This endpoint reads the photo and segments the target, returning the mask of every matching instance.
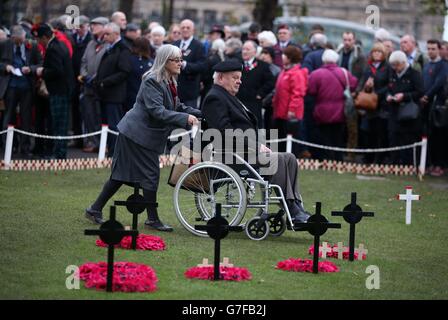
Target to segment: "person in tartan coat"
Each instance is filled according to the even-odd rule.
[[[74,85],[74,77],[72,65],[69,52],[65,45],[56,38],[53,31],[49,25],[45,24],[41,24],[34,30],[34,35],[43,46],[46,47],[46,51],[43,66],[37,69],[37,75],[44,79],[49,95],[50,109],[52,124],[52,131],[54,136],[66,136],[68,129],[70,101]],[[54,144],[52,157],[58,159],[65,159],[67,154],[67,140],[56,140]]]

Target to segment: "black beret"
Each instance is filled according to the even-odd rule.
[[[234,59],[230,59],[219,63],[214,66],[213,69],[214,72],[227,72],[238,71],[242,71],[243,66],[241,62],[238,60]]]

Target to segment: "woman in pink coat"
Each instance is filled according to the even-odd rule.
[[[345,99],[343,93],[347,84],[347,80],[343,70],[345,70],[348,79],[348,83],[351,91],[355,91],[358,81],[350,72],[341,68],[336,64],[340,56],[333,50],[326,49],[322,57],[323,66],[311,73],[309,79],[308,94],[315,96],[315,105],[313,113],[313,117],[315,121],[319,138],[319,143],[327,146],[344,147],[346,139],[346,130],[344,110],[344,105]],[[342,153],[325,150],[322,153],[322,158],[334,160],[342,160]]]
[[[282,56],[284,69],[279,75],[276,83],[275,94],[273,100],[273,112],[274,126],[278,131],[279,138],[285,138],[288,133],[292,134],[294,138],[299,139],[300,126],[304,113],[304,97],[307,91],[308,73],[308,69],[301,69],[300,63],[302,59],[302,53],[300,49],[294,46],[289,46],[283,50]],[[298,157],[298,145],[294,144],[293,153]],[[279,151],[285,151],[285,142],[279,145]]]

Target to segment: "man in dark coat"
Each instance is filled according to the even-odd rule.
[[[45,58],[43,64],[43,68],[38,68],[36,73],[44,79],[49,95],[50,109],[52,124],[52,133],[56,136],[66,136],[68,129],[70,98],[73,91],[74,83],[74,78],[71,59],[68,49],[62,42],[58,41],[49,25],[45,24],[41,24],[35,31],[35,35],[40,43],[46,48]],[[59,159],[65,159],[67,151],[67,140],[56,140],[53,149],[53,157]]]
[[[236,96],[240,88],[242,71],[240,62],[233,60],[218,63],[214,68],[214,84],[205,98],[202,108],[202,114],[206,121],[209,128],[219,130],[223,139],[230,139],[227,130],[244,130],[247,135],[248,150],[253,149],[260,163],[265,164],[269,162],[269,168],[266,173],[271,184],[279,185],[282,190],[288,206],[289,211],[293,220],[299,222],[306,222],[309,216],[305,211],[302,205],[298,191],[297,184],[298,164],[294,155],[290,153],[275,153],[263,144],[262,138],[258,133],[258,121],[256,117]],[[225,141],[223,145],[226,146],[233,145],[233,141],[229,144],[230,141]],[[213,146],[218,150],[221,146]],[[232,146],[232,152],[235,152]]]
[[[42,58],[36,44],[30,41],[26,40],[26,31],[20,26],[14,26],[11,30],[11,39],[0,42],[0,100],[4,100],[6,108],[3,120],[2,130],[5,130],[15,117],[16,106],[20,105],[21,129],[27,131],[31,131],[32,117],[32,101],[35,78],[37,68],[41,66],[42,62]],[[27,156],[30,154],[30,140],[28,136],[21,135],[20,152]],[[18,69],[23,76],[16,75]]]
[[[123,42],[120,35],[120,29],[118,25],[114,23],[110,23],[105,26],[104,35],[104,39],[107,44],[107,48],[101,60],[95,81],[101,105],[102,116],[111,130],[117,131],[117,125],[123,115],[124,105],[126,101],[127,93],[126,95],[127,79],[131,71],[130,56],[130,51]],[[108,140],[108,152],[111,157],[113,155],[116,138],[115,135],[109,135]]]
[[[446,91],[448,72],[448,62],[440,56],[441,43],[435,39],[431,39],[427,41],[427,50],[429,62],[424,65],[423,72],[424,95],[420,100],[423,107],[423,116],[425,127],[425,133],[429,133],[429,150],[431,169],[429,173],[433,176],[440,176],[445,173],[442,168],[448,167],[448,151],[446,147],[446,139],[448,136],[448,126],[439,124],[437,127],[434,122],[434,110],[436,106],[444,106],[446,102]]]
[[[198,108],[198,98],[200,94],[200,81],[202,73],[206,71],[207,65],[204,50],[201,42],[193,38],[194,32],[194,23],[190,20],[187,19],[182,21],[180,25],[182,37],[182,39],[175,42],[173,44],[181,49],[183,56],[182,71],[178,78],[178,92],[181,102],[191,107]]]
[[[291,46],[295,46],[300,48],[302,47],[298,44],[294,43],[292,40],[292,31],[289,26],[285,24],[286,25],[280,25],[277,30],[278,41],[278,45],[279,47],[282,51],[287,47],[291,45]]]
[[[325,34],[319,33],[315,33],[312,37],[311,35],[310,43],[312,50],[308,53],[306,55],[302,64],[302,67],[308,69],[308,73],[311,74],[315,70],[319,69],[323,64],[322,60],[322,56],[326,48],[327,44],[327,38]]]
[[[81,60],[83,56],[88,44],[92,38],[92,36],[89,30],[89,24],[90,20],[85,16],[80,16],[79,19],[80,24],[78,29],[76,29],[76,32],[72,34],[73,50],[73,54],[72,59],[73,69],[75,77],[75,85],[73,97],[72,106],[71,126],[75,135],[81,134],[82,132],[81,125],[82,121],[80,109],[80,103],[79,98],[81,91],[81,83],[77,80],[80,74]],[[78,147],[82,147],[82,139],[76,139],[75,143]]]
[[[271,72],[268,64],[255,58],[257,50],[257,44],[249,40],[244,43],[242,50],[242,54],[244,65],[242,76],[242,84],[237,96],[257,118],[258,122],[261,128],[264,123],[262,119],[262,99],[266,96],[273,90],[275,85],[273,76]]]

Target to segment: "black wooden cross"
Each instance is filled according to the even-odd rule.
[[[207,233],[211,238],[215,240],[214,265],[214,280],[221,280],[220,271],[220,255],[221,239],[225,238],[228,235],[229,231],[242,231],[244,227],[238,226],[229,226],[228,221],[221,216],[221,204],[217,203],[215,208],[215,216],[208,221],[206,225],[195,225],[195,230],[200,230],[207,231]]]
[[[116,207],[111,205],[110,210],[110,216],[109,220],[105,222],[101,225],[99,230],[85,230],[84,233],[86,235],[99,235],[100,239],[108,245],[107,277],[107,281],[106,292],[112,292],[113,284],[113,275],[114,253],[114,246],[120,243],[123,237],[131,235],[132,236],[138,236],[138,230],[125,230],[122,224],[116,220]]]
[[[320,236],[326,233],[329,228],[333,228],[340,229],[342,224],[336,223],[329,223],[327,219],[321,214],[321,203],[316,201],[316,214],[309,217],[306,223],[295,223],[294,227],[301,231],[306,230],[312,235],[314,236],[314,244],[313,267],[313,273],[318,273],[319,250],[320,242]]]
[[[132,224],[132,230],[138,230],[138,215],[142,213],[147,207],[157,207],[158,203],[149,202],[145,200],[143,196],[139,194],[139,185],[135,183],[134,188],[134,193],[128,197],[127,201],[114,201],[114,206],[125,206],[129,212],[133,215]],[[131,249],[136,250],[137,239],[137,235],[132,237]]]
[[[354,261],[355,232],[355,227],[357,223],[361,221],[364,216],[369,217],[373,217],[375,213],[371,212],[363,212],[360,206],[356,203],[357,199],[357,193],[352,191],[351,196],[351,203],[344,207],[343,211],[332,211],[332,216],[342,216],[346,222],[350,224],[349,243],[349,261]]]

